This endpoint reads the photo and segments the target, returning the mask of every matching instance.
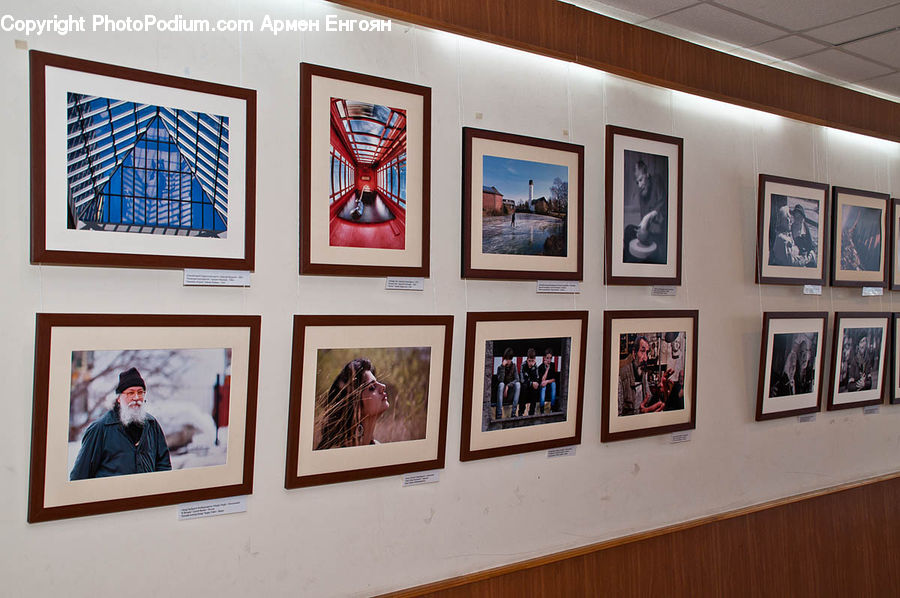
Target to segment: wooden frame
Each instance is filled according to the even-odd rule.
[[[583,280],[584,180],[584,146],[481,129],[465,127],[463,131],[463,183],[462,278],[537,280]],[[528,204],[525,210],[518,212],[523,201]],[[518,171],[514,177],[507,173],[513,168]]]
[[[891,316],[891,356],[891,381],[892,385],[888,400],[890,404],[900,404],[900,342],[898,342],[898,335],[900,335],[900,313],[894,312]]]
[[[683,139],[611,125],[606,127],[606,236],[605,283],[611,285],[681,285],[683,157]]]
[[[399,276],[428,277],[430,262],[430,185],[431,89],[423,86],[301,62],[300,69],[300,176],[301,233],[300,238],[300,273],[351,276]],[[339,122],[355,123],[350,131]]]
[[[290,406],[285,479],[285,489],[395,475],[444,467],[453,316],[312,316],[294,315]],[[376,394],[379,387],[385,394],[369,397],[366,388]],[[354,361],[362,358],[369,360],[369,365]],[[353,406],[352,399],[362,397]]]
[[[252,493],[260,328],[260,316],[73,314],[40,314],[36,318],[35,378],[28,522],[36,522],[248,494]],[[143,377],[151,412],[158,425],[144,425],[147,440],[154,428],[164,433],[168,448],[147,473],[119,471],[107,452],[97,452],[97,460],[80,451],[89,438],[112,438],[116,433],[119,408],[110,409],[117,399],[116,378],[128,367],[135,367]],[[211,390],[212,414],[191,420],[191,426],[181,426],[178,413],[207,413],[198,411],[196,388]],[[174,451],[192,426],[198,428],[188,442],[208,448],[194,456],[189,443],[180,454]],[[203,429],[205,418],[214,427],[215,441]],[[178,363],[186,373],[179,378],[168,365]],[[227,425],[227,435],[223,437],[219,428]],[[97,443],[97,447],[106,450],[107,444]],[[186,410],[185,401],[196,405]]]
[[[828,312],[764,312],[761,342],[759,380],[756,414],[756,421],[760,421],[817,412],[821,409],[825,344]]]
[[[890,205],[888,194],[832,186],[832,233],[831,282],[832,286],[857,287],[887,287],[889,270],[886,261],[888,242],[890,231],[887,224]]]
[[[580,444],[584,396],[588,311],[530,311],[526,312],[469,312],[467,316],[466,343],[460,454],[461,462]],[[514,356],[509,361],[510,366],[516,368],[516,377],[523,377],[529,348],[535,351],[534,373],[539,379],[538,385],[545,387],[542,397],[538,389],[527,390],[525,379],[519,383],[518,405],[515,401],[515,385],[507,384],[513,391],[499,389],[498,367],[504,367],[505,354],[508,350]],[[544,368],[543,359],[551,360],[544,349],[551,350],[554,369]],[[511,412],[507,413],[502,405],[512,400]],[[555,376],[555,388],[547,379]],[[499,401],[500,417],[496,415],[498,405],[493,401]]]
[[[894,197],[891,201],[891,222],[889,238],[891,242],[887,245],[890,247],[889,264],[888,268],[890,272],[890,290],[895,291],[900,289],[900,199]]]
[[[759,174],[758,192],[757,255],[756,282],[762,284],[824,284],[826,275],[827,238],[826,231],[828,185],[824,184],[764,174]]]
[[[887,365],[890,323],[890,314],[883,312],[837,312],[835,316],[831,366],[831,387],[828,398],[827,411],[882,404],[885,387],[885,376],[888,372]],[[864,351],[862,357],[857,356],[860,350]]]
[[[256,91],[34,51],[30,51],[31,110],[31,262],[36,264],[253,270],[255,235],[256,119]]]
[[[695,428],[697,396],[698,310],[627,310],[604,312],[604,348],[606,356],[603,361],[602,413],[601,442],[608,442],[667,433]],[[642,366],[634,366],[635,354],[642,363],[656,362],[652,366],[656,371],[644,371]],[[659,389],[659,383],[669,385],[664,396]],[[662,358],[666,359],[665,370],[660,366]],[[618,379],[613,382],[614,368]],[[631,385],[631,390],[619,390]]]

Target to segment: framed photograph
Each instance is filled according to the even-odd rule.
[[[256,145],[256,91],[34,51],[30,51],[31,121],[32,263],[69,265],[254,270]]]
[[[585,354],[588,317],[588,311],[535,311],[531,312],[469,312],[467,319],[460,460],[467,461],[580,444],[584,393]]]
[[[828,185],[770,175],[760,174],[758,190],[758,217],[756,282],[763,284],[806,284],[821,285],[825,283],[826,225]]]
[[[889,237],[891,240],[890,245],[891,249],[890,260],[890,290],[900,290],[900,199],[894,198],[891,201],[891,233]]]
[[[890,196],[885,194],[833,186],[832,245],[831,283],[835,286],[858,287],[887,287],[889,268],[887,264],[887,240],[890,230],[887,225]]]
[[[444,464],[453,316],[296,316],[294,322],[290,409],[285,480],[286,489],[379,477],[443,468]]]
[[[606,442],[667,433],[695,428],[697,396],[696,392],[697,368],[698,310],[629,311],[604,311],[604,344],[606,355],[603,366],[602,411],[601,441]],[[614,390],[617,398],[611,397]]]
[[[431,88],[305,63],[300,64],[300,123],[301,128],[300,185],[301,228],[300,273],[351,276],[399,276],[428,277],[429,270]]]
[[[681,285],[683,139],[670,136],[607,125],[606,136],[606,254],[605,283],[612,285]]]
[[[468,278],[542,280],[583,280],[583,184],[584,146],[472,128],[463,128],[464,161],[463,190],[462,277]]]
[[[900,344],[897,343],[900,341],[900,313],[894,312],[891,317],[891,332],[892,336],[891,353],[892,389],[888,399],[891,404],[900,404]]]
[[[825,337],[828,312],[764,312],[763,319],[759,381],[756,421],[760,421],[817,412],[821,409]]]
[[[831,366],[831,391],[828,398],[827,409],[834,410],[882,404],[884,394],[884,381],[887,370],[886,363],[890,314],[883,312],[836,312],[835,317],[834,337]]]
[[[35,385],[28,522],[36,522],[241,495],[252,494],[260,325],[260,316],[72,314],[41,314],[36,317]]]

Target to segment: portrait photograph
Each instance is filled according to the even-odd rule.
[[[827,197],[829,185],[762,174],[759,177],[758,233],[756,282],[766,284],[821,284],[825,283],[824,250],[826,243],[826,230],[824,218],[827,213]]]
[[[104,351],[99,350],[73,351],[69,413],[69,479],[82,479],[156,471],[220,465],[226,463],[227,451],[231,355],[231,348],[183,349]],[[116,450],[121,447],[104,448],[103,429],[114,424],[121,424],[128,439],[134,444],[146,440],[153,450],[147,452],[146,469],[133,468],[132,464],[105,463],[102,457],[103,450]]]
[[[256,316],[193,316],[73,314],[37,314],[38,329],[29,521],[40,521],[247,494],[252,491],[253,446],[255,423],[260,318]]]
[[[431,363],[431,347],[366,348],[350,349],[319,349],[317,357],[314,450],[425,439]],[[358,402],[360,414],[347,414],[348,405]],[[360,421],[356,425],[346,426],[347,419]],[[367,419],[375,421],[375,425],[369,425]]]
[[[369,276],[427,276],[429,264],[430,170],[430,88],[302,62],[300,66],[301,90],[301,154],[300,158],[301,274],[321,274]]]
[[[681,275],[682,139],[679,138],[607,125],[606,186],[606,261],[605,279],[607,284],[638,285],[680,285]]]
[[[890,315],[882,312],[837,312],[835,316],[835,327],[832,357],[832,380],[827,409],[832,410],[880,404],[883,402],[887,349]]]
[[[832,261],[832,282],[833,286],[886,287],[890,269],[887,264],[889,195],[885,194],[833,186]]]
[[[39,263],[145,267],[253,269],[255,212],[255,91],[31,51],[33,161],[32,200],[32,262]]]
[[[464,157],[463,212],[463,278],[581,280],[583,276],[583,146],[567,143],[466,127],[463,131]]]
[[[287,460],[284,487],[292,488],[401,474],[443,467],[452,320],[452,316],[301,316],[294,316],[294,332]]]
[[[696,408],[697,311],[604,311],[605,348],[608,352],[603,367],[602,421],[601,439],[605,442],[694,428]]]
[[[587,312],[572,311],[540,312],[470,312],[467,317],[466,369],[464,378],[462,435],[460,458],[465,461],[578,444],[580,439]]]
[[[821,406],[825,332],[827,324],[827,312],[764,312],[761,345],[759,388],[756,415],[756,421],[786,417],[818,412]]]

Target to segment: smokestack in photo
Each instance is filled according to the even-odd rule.
[[[533,180],[529,179],[529,202],[532,202],[534,198],[533,197]]]

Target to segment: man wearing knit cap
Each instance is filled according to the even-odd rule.
[[[116,388],[117,398],[113,408],[100,419],[92,423],[84,433],[81,448],[69,478],[74,480],[171,470],[169,451],[164,434],[158,422],[145,410],[146,384],[137,369],[133,367],[119,374],[119,382]]]

